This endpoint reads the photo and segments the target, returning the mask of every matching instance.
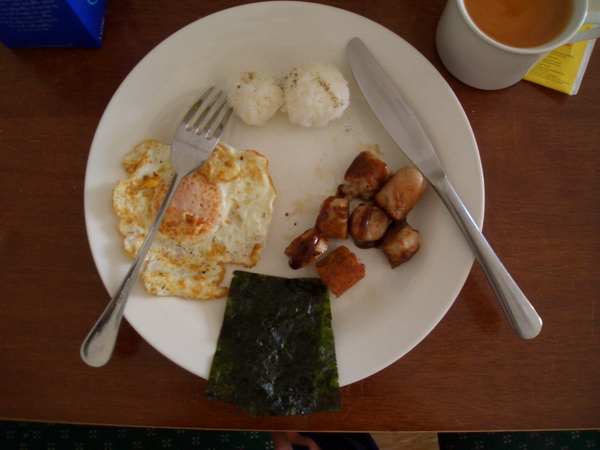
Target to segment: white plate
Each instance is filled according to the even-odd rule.
[[[222,86],[235,72],[248,69],[282,76],[295,65],[314,60],[335,63],[350,82],[351,104],[344,117],[326,127],[310,129],[291,125],[281,113],[264,128],[248,127],[237,118],[230,123],[223,139],[236,148],[260,150],[269,160],[271,175],[278,192],[269,239],[261,260],[252,271],[285,277],[316,276],[314,267],[291,271],[283,252],[289,241],[313,224],[322,199],[334,193],[347,167],[357,153],[372,144],[380,145],[383,159],[395,170],[408,163],[373,115],[354,82],[345,58],[345,44],[355,36],[361,37],[396,82],[420,117],[453,183],[478,224],[482,224],[484,204],[483,176],[477,148],[468,120],[454,94],[435,68],[403,39],[374,22],[344,10],[302,2],[263,2],[232,8],[198,20],[165,40],[145,57],[127,77],[112,98],[100,122],[90,151],[85,184],[85,209],[87,230],[94,259],[107,291],[115,292],[131,262],[124,252],[111,205],[111,192],[116,183],[127,176],[121,165],[123,157],[136,143],[151,137],[168,143],[182,114],[210,84]],[[422,250],[408,263],[392,271],[379,250],[355,250],[367,267],[367,277],[331,304],[341,386],[370,376],[399,359],[425,338],[447,312],[464,284],[474,259],[452,218],[430,187],[408,219],[421,232]],[[223,316],[225,300],[195,301],[148,296],[139,281],[124,312],[129,323],[156,349],[177,364],[203,378],[207,378]],[[228,281],[234,267],[228,267]]]

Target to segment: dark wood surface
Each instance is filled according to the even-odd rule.
[[[231,429],[357,430],[500,430],[600,428],[600,297],[599,270],[600,55],[592,55],[579,95],[569,96],[526,82],[495,92],[478,91],[453,80],[440,63],[434,45],[435,28],[444,0],[329,1],[325,3],[359,13],[394,31],[425,55],[443,74],[462,103],[478,141],[486,184],[485,231],[488,239],[544,319],[541,336],[526,342],[512,332],[479,266],[475,265],[462,291],[445,318],[422,343],[395,364],[366,379],[341,389],[342,411],[306,417],[250,418],[230,406],[205,399],[205,381],[176,366],[149,346],[126,322],[123,326],[113,360],[100,370],[86,366],[79,357],[79,345],[109,298],[92,261],[84,225],[83,190],[87,156],[97,124],[109,100],[128,72],[162,40],[196,19],[245,2],[172,0],[168,2],[108,1],[103,49],[46,49],[12,50],[0,46],[0,418],[58,422]]]

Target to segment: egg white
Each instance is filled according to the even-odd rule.
[[[146,259],[146,265],[141,276],[146,288],[151,294],[161,296],[177,296],[189,299],[211,299],[226,296],[229,288],[220,285],[225,275],[225,263],[252,267],[257,263],[264,247],[273,213],[273,205],[276,193],[268,171],[268,161],[263,155],[251,150],[241,151],[221,142],[200,169],[187,177],[188,186],[177,193],[172,205],[192,205],[200,210],[188,211],[170,209],[160,228]],[[171,177],[170,146],[154,140],[146,140],[135,147],[126,156],[123,163],[130,176],[117,184],[113,191],[113,207],[119,219],[118,228],[124,239],[124,249],[133,258],[137,255],[163,197]],[[191,192],[199,198],[181,198]]]

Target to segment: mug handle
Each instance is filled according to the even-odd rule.
[[[589,0],[588,10],[585,19],[584,24],[591,24],[600,25],[600,0]],[[567,44],[594,39],[600,37],[600,26],[593,27],[594,28],[576,33],[567,43]]]

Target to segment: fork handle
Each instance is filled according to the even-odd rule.
[[[432,183],[432,185],[458,224],[474,252],[498,299],[510,323],[517,335],[525,339],[531,339],[538,335],[542,326],[542,320],[521,290],[512,278],[474,221],[451,184],[447,177],[442,177],[439,181]]]
[[[157,231],[176,192],[183,178],[175,173],[164,199],[143,243],[136,257],[118,290],[84,340],[80,350],[81,357],[89,366],[98,367],[105,365],[110,359],[113,353],[120,325],[128,298],[138,276],[148,251],[151,246]]]

